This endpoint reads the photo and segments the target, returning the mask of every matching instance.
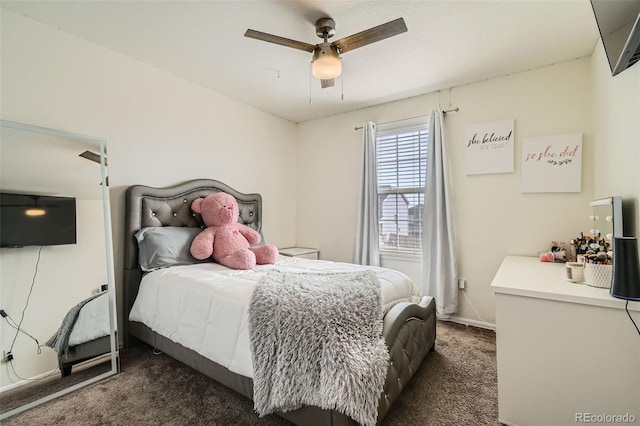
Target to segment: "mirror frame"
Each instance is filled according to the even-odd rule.
[[[111,369],[107,372],[83,381],[8,411],[0,414],[0,421],[10,417],[96,382],[117,374],[119,370],[119,351],[117,337],[117,319],[114,272],[114,263],[109,194],[108,190],[106,166],[106,139],[53,129],[4,120],[0,120],[0,127],[8,128],[78,140],[89,143],[99,148],[100,156],[101,186],[103,205],[107,276],[110,323]]]
[[[591,201],[589,205],[593,208],[601,206],[610,206],[608,212],[611,213],[612,235],[611,243],[613,247],[613,238],[618,238],[626,236],[624,231],[625,227],[623,216],[622,198],[619,195]],[[593,222],[595,220],[594,215],[590,217]]]

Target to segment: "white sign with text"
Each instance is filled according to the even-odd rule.
[[[514,119],[504,120],[467,126],[466,137],[466,175],[470,175],[496,173],[505,173],[514,172]]]
[[[534,192],[581,192],[582,141],[582,133],[567,134],[528,138],[524,138],[522,142],[522,161],[521,192],[525,193]]]

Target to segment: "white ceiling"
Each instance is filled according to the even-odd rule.
[[[297,123],[535,68],[590,55],[599,36],[589,0],[538,1],[290,1],[272,0],[250,1],[3,1],[3,7],[187,79],[282,118]],[[318,80],[310,81],[310,53],[243,37],[248,28],[314,44],[321,40],[315,35],[314,21],[324,15],[336,20],[336,40],[400,17],[404,18],[409,32],[343,54],[343,83],[339,77],[334,88],[321,89]]]
[[[100,164],[78,156],[86,150],[96,153],[100,152],[99,145],[80,138],[73,138],[62,135],[49,134],[47,129],[39,130],[26,130],[7,127],[3,125],[0,129],[1,150],[0,161],[0,191],[29,193],[41,195],[68,196],[91,200],[102,200],[101,173]]]

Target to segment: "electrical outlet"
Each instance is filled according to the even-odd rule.
[[[459,289],[464,290],[466,290],[466,279],[464,278],[459,278],[458,281],[458,285]]]

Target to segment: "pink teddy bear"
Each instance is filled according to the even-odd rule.
[[[269,244],[254,247],[250,246],[259,242],[261,238],[259,233],[245,225],[238,223],[239,209],[236,199],[232,196],[223,192],[218,192],[203,198],[195,199],[192,204],[192,210],[201,214],[204,222],[207,227],[194,238],[190,248],[191,255],[196,259],[203,260],[211,256],[219,263],[233,269],[251,269],[257,264],[272,264],[277,261],[278,249],[273,245]]]

